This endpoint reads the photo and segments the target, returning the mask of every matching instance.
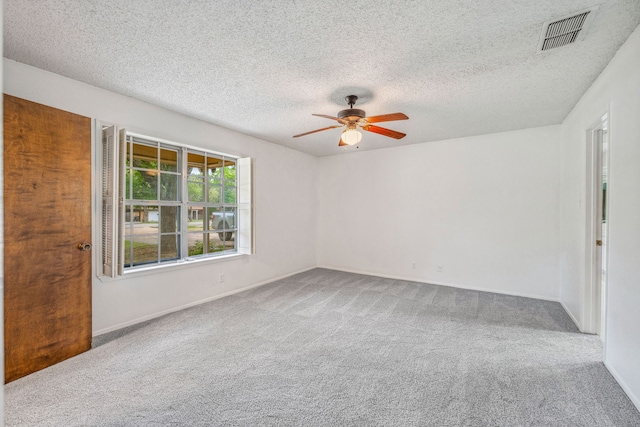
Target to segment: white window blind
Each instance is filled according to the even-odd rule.
[[[121,208],[122,181],[120,177],[121,166],[120,149],[121,144],[118,131],[115,126],[109,126],[102,130],[102,229],[102,274],[109,277],[113,277],[122,274],[122,263],[118,243],[120,238],[122,206]]]

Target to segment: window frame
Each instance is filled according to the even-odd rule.
[[[246,160],[252,167],[252,159],[155,137],[118,128],[110,124],[96,121],[96,138],[103,146],[103,150],[97,150],[101,155],[96,161],[96,165],[101,168],[100,193],[97,199],[99,203],[99,211],[103,212],[101,226],[103,244],[99,245],[101,252],[98,256],[101,264],[97,271],[99,277],[115,277],[142,271],[146,271],[197,262],[227,259],[253,253],[253,236],[252,203],[248,213],[244,208],[247,196],[240,196],[240,187],[246,187],[246,183],[241,185],[239,169],[239,160]],[[160,229],[160,217],[158,224],[158,256],[147,263],[132,263],[132,257],[125,265],[125,226],[129,227],[129,236],[133,235],[131,228],[134,221],[131,215],[129,223],[125,222],[125,209],[129,208],[132,216],[134,206],[173,206],[178,207],[178,223],[175,232],[178,245],[176,257],[169,259],[162,259],[160,239],[164,232]],[[156,200],[133,199],[133,181],[129,180],[129,193],[124,187],[126,172],[132,179],[133,171],[138,169],[133,163],[127,166],[125,157],[133,152],[133,144],[140,144],[155,148],[157,157],[155,167],[158,174],[156,196]],[[164,148],[177,152],[176,171],[163,171],[168,175],[177,175],[179,181],[176,200],[163,200],[160,193],[161,153]],[[190,200],[188,186],[190,174],[189,161],[189,153],[199,156],[204,156],[203,181],[203,199],[198,201]],[[234,232],[233,247],[207,253],[208,241],[207,236],[220,233]],[[225,212],[229,211],[234,212],[234,225],[220,230],[212,228],[209,216],[215,210]],[[215,179],[211,173],[211,165],[218,161],[220,165],[218,202],[209,202],[209,182]],[[114,170],[118,183],[105,183],[105,164],[103,159],[108,156],[114,157],[118,166]],[[189,231],[189,218],[190,208],[202,208],[202,230]],[[203,254],[189,255],[189,236],[194,234],[202,236],[199,240],[203,240]],[[234,181],[225,179],[224,169],[228,160],[233,163],[236,174]],[[117,265],[105,265],[105,253],[114,249],[114,255],[118,260]],[[104,245],[104,241],[109,232],[117,235],[115,249]],[[116,219],[107,232],[109,225],[105,223],[105,210],[113,209],[113,215]],[[104,139],[105,132],[113,127],[116,141],[110,144]],[[225,200],[226,189],[229,183],[233,184],[234,201]],[[106,187],[116,188],[117,195],[109,202],[105,191]],[[251,173],[248,173],[249,182],[249,196],[251,200]],[[238,240],[241,235],[245,241],[241,246]],[[106,150],[114,150],[117,154],[107,154]],[[247,235],[251,241],[247,250]],[[211,164],[208,159],[216,159]],[[243,209],[241,214],[241,197]]]

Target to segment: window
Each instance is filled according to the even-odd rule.
[[[197,259],[237,253],[252,253],[251,160],[225,155],[126,132],[112,126],[103,128],[103,173],[102,198],[103,242],[102,246],[103,274],[112,276],[143,267],[186,262]]]

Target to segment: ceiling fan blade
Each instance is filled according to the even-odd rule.
[[[317,114],[313,114],[311,115],[325,118],[338,121],[339,123],[343,123],[344,124],[348,122],[343,119],[341,119],[337,117],[327,115]]]
[[[338,146],[340,147],[349,145],[345,143],[342,139],[342,136],[339,141],[339,142]]]
[[[409,118],[404,113],[399,112],[395,113],[381,115],[369,117],[365,117],[365,120],[370,123],[384,122],[391,121],[403,120],[407,120]]]
[[[363,130],[383,135],[389,137],[397,139],[403,138],[406,134],[385,128],[373,125],[362,126]]]
[[[341,127],[344,125],[336,125],[334,126],[327,127],[325,128],[319,129],[304,133],[292,136],[294,138],[307,135],[310,134],[322,131],[335,128]]]

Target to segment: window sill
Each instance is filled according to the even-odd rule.
[[[214,263],[238,259],[242,259],[248,255],[245,254],[234,253],[215,257],[193,258],[179,261],[174,263],[135,268],[136,269],[126,270],[122,276],[112,278],[107,276],[97,276],[98,280],[105,282],[138,276],[142,276],[156,274],[170,270],[178,270],[192,267],[208,263]]]

